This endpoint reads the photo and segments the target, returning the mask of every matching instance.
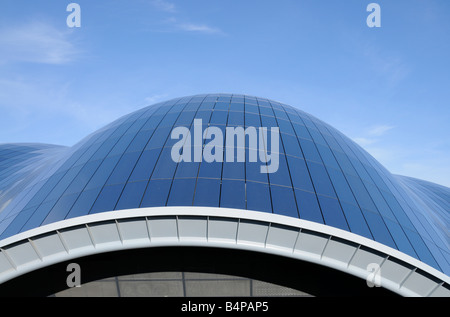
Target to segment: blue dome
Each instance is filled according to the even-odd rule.
[[[450,188],[410,178],[393,175],[357,144],[329,125],[298,109],[275,101],[249,96],[225,94],[210,94],[179,98],[147,107],[123,117],[87,137],[73,147],[29,144],[0,144],[0,240],[51,223],[86,215],[110,211],[149,207],[176,206],[200,206],[238,209],[277,214],[322,224],[347,231],[378,242],[409,255],[448,275],[450,271],[449,235]],[[265,161],[249,162],[249,153],[258,149],[245,143],[246,161],[174,161],[171,155],[173,148],[179,140],[172,137],[171,132],[177,127],[185,127],[194,134],[194,119],[201,119],[202,134],[210,127],[218,128],[226,137],[226,127],[279,127],[279,153],[271,152],[278,155],[277,170],[271,173],[261,173]],[[200,149],[208,144],[208,139],[201,137]]]

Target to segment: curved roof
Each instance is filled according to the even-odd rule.
[[[106,212],[139,208],[191,206],[247,210],[279,215],[332,227],[372,240],[423,262],[446,275],[450,274],[449,231],[450,189],[439,185],[392,174],[358,145],[331,126],[296,108],[271,100],[249,96],[225,94],[209,94],[179,98],[147,107],[123,117],[87,137],[72,147],[31,144],[0,144],[0,241],[39,227],[74,218]],[[260,173],[261,162],[237,162],[207,162],[203,161],[175,162],[171,159],[171,150],[178,140],[170,138],[174,127],[185,126],[194,134],[194,119],[202,119],[202,132],[209,127],[218,127],[226,135],[226,127],[279,127],[280,135],[278,171],[271,173]],[[246,143],[246,155],[255,150]],[[204,147],[209,141],[201,139]]]

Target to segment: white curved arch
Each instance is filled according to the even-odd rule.
[[[245,210],[203,207],[155,207],[106,212],[74,218],[54,223],[24,232],[0,241],[0,284],[23,274],[57,263],[99,253],[129,249],[163,246],[202,246],[230,248],[254,251],[289,257],[330,267],[367,280],[375,273],[368,269],[377,266],[379,281],[381,286],[403,296],[450,296],[450,278],[441,272],[401,252],[374,241],[349,232],[321,224],[279,215]]]

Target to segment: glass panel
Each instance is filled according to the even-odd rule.
[[[92,178],[91,178],[86,186],[85,190],[103,186],[113,170],[120,158],[120,156],[116,156],[112,157],[109,157],[105,159],[96,171]]]
[[[303,151],[304,156],[306,160],[314,161],[315,162],[322,163],[322,160],[313,142],[307,140],[301,139],[300,140],[300,144]]]
[[[392,239],[390,234],[385,225],[380,215],[363,209],[363,214],[371,230],[373,236],[376,241],[382,243],[395,249],[397,249],[397,247]]]
[[[167,206],[192,206],[196,180],[195,178],[190,178],[188,179],[175,179],[173,182],[168,201]]]
[[[341,205],[345,215],[351,232],[355,233],[373,240],[373,237],[362,213],[362,212],[358,206],[341,201]]]
[[[268,183],[268,174],[266,173],[261,173],[261,166],[264,166],[265,170],[267,170],[266,165],[267,164],[263,163],[259,160],[258,151],[253,149],[248,149],[247,152],[249,155],[256,155],[258,161],[254,162],[250,162],[249,157],[246,158],[245,168],[246,178],[248,180],[266,183]]]
[[[194,201],[194,206],[202,206],[219,207],[220,185],[220,179],[205,179],[199,178],[197,182],[196,187]]]
[[[199,177],[206,178],[221,178],[222,170],[222,162],[214,162],[216,161],[210,162],[206,162],[204,161],[200,163],[199,176]]]
[[[279,155],[279,166],[277,171],[273,173],[269,173],[269,175],[270,183],[273,184],[282,185],[291,187],[292,185],[286,161],[286,157],[283,155]],[[269,162],[270,166],[271,162]],[[272,154],[275,155],[277,154]]]
[[[216,125],[226,125],[228,117],[228,113],[229,112],[213,110],[215,111],[213,112],[210,120],[210,124],[215,126]]]
[[[281,138],[284,146],[285,152],[288,155],[303,158],[303,155],[297,139],[295,136],[285,134],[281,134]]]
[[[414,232],[410,230],[406,229],[405,232],[408,238],[414,246],[414,248],[419,257],[420,260],[436,268],[440,269],[440,268],[430,252],[428,248],[421,238],[417,232]]]
[[[223,174],[222,178],[225,179],[238,179],[245,180],[245,162],[238,162],[234,161],[236,162],[224,162],[223,165]],[[209,163],[204,163],[207,164]]]
[[[154,168],[154,166],[160,154],[161,149],[151,149],[153,150],[144,151],[138,161],[130,177],[130,181],[145,180],[149,179]]]
[[[345,230],[349,230],[345,217],[337,200],[332,198],[326,197],[318,194],[319,202],[326,225],[328,225]]]
[[[178,112],[177,110],[172,108],[166,116],[162,119],[158,128],[171,127],[173,126],[177,119],[181,110],[181,108]]]
[[[241,181],[222,180],[221,194],[220,201],[220,207],[245,209],[245,182]]]
[[[18,214],[17,214],[12,222],[8,225],[0,236],[0,239],[2,239],[18,233],[22,227],[26,222],[34,211],[37,209],[33,208],[30,208],[32,209],[23,210]]]
[[[327,170],[329,174],[335,189],[337,196],[341,202],[344,201],[354,205],[357,205],[356,199],[355,199],[351,190],[346,180],[346,179],[340,170],[337,170],[332,168],[328,168]]]
[[[202,120],[202,123],[203,125],[208,124],[212,115],[212,112],[210,111],[200,111],[196,113],[194,120],[197,119]]]
[[[71,218],[87,215],[93,204],[97,198],[101,190],[101,187],[99,187],[92,189],[83,191],[71,209],[66,218],[66,219]]]
[[[271,127],[278,127],[278,125],[276,119],[273,117],[262,115],[261,118],[261,125],[262,127],[266,127],[269,132]],[[263,109],[265,108],[260,108]]]
[[[309,131],[312,137],[314,143],[318,145],[327,145],[325,140],[322,135],[318,130],[310,128]]]
[[[216,101],[204,101],[199,108],[199,110],[212,110],[214,108],[215,102]]]
[[[333,154],[330,149],[326,146],[319,144],[317,144],[317,148],[321,156],[324,165],[340,170],[340,167],[337,162]]]
[[[365,181],[365,186],[371,197],[376,206],[376,207],[379,212],[383,217],[387,217],[393,220],[395,220],[395,216],[394,216],[386,202],[377,188],[372,183],[366,182]]]
[[[57,173],[53,175],[52,175],[39,190],[30,201],[29,201],[24,209],[28,209],[29,207],[33,207],[42,203],[45,198],[48,194],[64,175],[63,173]]]
[[[183,111],[185,112],[181,112],[176,122],[175,126],[190,126],[194,119],[196,112],[192,111]]]
[[[282,120],[279,119],[278,121],[278,125],[280,129],[280,133],[283,133],[295,136],[295,132],[294,129],[293,129],[290,121]]]
[[[92,208],[90,214],[114,210],[115,206],[124,187],[124,184],[116,184],[118,185],[104,186],[100,194]]]
[[[244,110],[244,105],[243,101],[241,102],[236,101],[238,100],[233,100],[230,105],[229,107],[229,111],[236,111],[243,112]]]
[[[246,182],[246,186],[247,209],[252,210],[268,212],[272,213],[271,201],[271,197],[268,184],[259,183],[253,182]]]
[[[116,143],[118,142],[119,138],[117,137],[115,138],[109,138],[103,142],[101,146],[99,148],[96,153],[92,154],[94,155],[89,159],[93,161],[99,159],[104,159],[109,153]]]
[[[53,201],[41,204],[31,216],[26,223],[21,229],[21,231],[24,231],[41,225],[41,224],[48,215],[50,211],[55,205],[56,201],[55,200]],[[58,219],[63,219],[68,210],[69,210],[71,206],[69,206],[69,209],[65,210],[63,215],[59,214],[60,218]],[[66,201],[64,198],[63,203]]]
[[[288,108],[286,108],[287,113],[289,118],[292,123],[295,123],[303,125],[303,121],[297,113],[292,109],[288,110]]]
[[[66,216],[71,209],[77,199],[78,199],[79,195],[77,192],[77,194],[67,195],[61,197],[58,202],[54,205],[52,209],[48,214],[45,219],[40,225],[44,225],[50,223],[62,220],[66,218]],[[30,227],[31,228],[35,226]]]
[[[198,174],[200,163],[194,162],[185,162],[183,161],[178,163],[178,166],[176,170],[175,177],[176,178],[196,178]]]
[[[140,207],[158,207],[165,206],[172,181],[172,179],[162,179],[160,180],[151,180],[149,183],[145,193]]]
[[[272,108],[261,106],[260,105],[259,109],[263,119],[265,119],[267,115],[268,116],[272,117],[274,121],[273,115],[274,117],[274,114]]]
[[[68,170],[66,174],[60,181],[53,189],[51,193],[45,198],[44,202],[51,201],[55,200],[60,198],[69,185],[80,171],[82,167],[81,165],[72,168]]]
[[[158,127],[154,132],[145,149],[147,150],[155,148],[160,148],[164,146],[165,142],[170,136],[172,129],[173,128],[166,127],[164,128]]]
[[[114,147],[108,155],[109,156],[119,155],[123,154],[131,142],[134,138],[135,137],[135,133],[133,134],[126,134],[123,136],[121,138],[115,145]]]
[[[306,164],[304,160],[295,157],[287,156],[289,167],[293,185],[295,188],[302,189],[307,191],[314,192],[314,190]]]
[[[130,153],[125,153],[120,160],[109,178],[106,184],[108,185],[125,183],[128,179],[140,155],[140,152],[134,152]]]
[[[147,185],[147,181],[142,181],[140,182],[133,182],[127,183],[119,200],[114,210],[129,209],[138,208],[140,204]]]
[[[351,164],[351,163],[347,156],[343,153],[339,151],[334,151],[334,154],[343,172],[350,175],[357,176],[357,174],[352,165]]]
[[[323,165],[312,162],[307,162],[308,167],[313,181],[313,183],[317,193],[325,195],[332,197],[336,197],[334,190],[327,173],[325,168]]]
[[[250,113],[259,114],[259,108],[256,104],[246,103],[245,106],[245,111],[246,113]]]
[[[288,116],[287,115],[284,110],[276,109],[274,106],[274,111],[275,115],[277,118],[278,119],[289,120]]]
[[[298,218],[298,213],[294,195],[292,188],[287,187],[275,186],[271,185],[272,200],[274,213],[293,217]]]
[[[251,113],[246,113],[245,116],[245,126],[248,127],[253,127],[257,128],[261,126],[261,123],[259,115]]]
[[[171,148],[166,147],[162,150],[160,158],[159,158],[151,178],[153,179],[164,178],[168,178],[172,179],[174,175],[175,169],[177,165],[177,162],[172,161],[171,152]]]
[[[402,229],[399,224],[395,222],[388,219],[384,219],[384,221],[396,244],[399,250],[413,257],[418,258],[418,257],[416,253],[410,243],[410,242]]]
[[[315,194],[296,189],[295,194],[298,206],[300,218],[302,219],[311,221],[319,223],[323,223],[323,219],[317,199],[317,197]]]
[[[353,192],[355,197],[357,197],[358,201],[358,203],[361,207],[362,209],[366,209],[370,210],[375,211],[377,210],[372,200],[362,182],[360,179],[349,175],[347,178],[349,184]]]
[[[298,138],[300,138],[308,140],[312,140],[311,136],[310,136],[309,132],[305,126],[300,124],[294,123],[292,123],[293,127]]]
[[[227,112],[229,107],[230,102],[226,101],[228,102],[222,101],[218,101],[217,103],[216,101],[215,108],[213,109],[218,110],[223,110]]]
[[[102,161],[98,160],[92,162],[88,162],[85,164],[80,172],[69,186],[65,192],[65,194],[70,194],[77,193],[81,192],[95,172],[100,165]]]
[[[228,119],[227,126],[244,126],[244,114],[245,113],[241,112],[230,111],[228,115]]]

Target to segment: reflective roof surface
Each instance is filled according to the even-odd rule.
[[[329,125],[293,107],[266,99],[249,96],[225,94],[210,94],[179,98],[147,107],[123,117],[87,137],[72,147],[37,144],[0,144],[0,240],[42,225],[70,218],[107,211],[145,207],[166,206],[206,206],[245,209],[278,214],[325,224],[369,238],[410,255],[445,273],[450,275],[449,231],[450,189],[436,184],[401,176],[393,175],[358,145]],[[194,133],[194,119],[202,119],[202,132],[209,127],[218,127],[226,135],[225,127],[279,127],[280,134],[278,171],[271,173],[260,173],[262,162],[249,162],[249,153],[258,149],[246,142],[246,161],[176,162],[171,158],[171,149],[180,140],[170,138],[174,127],[184,126]],[[210,140],[202,140],[204,147]]]

